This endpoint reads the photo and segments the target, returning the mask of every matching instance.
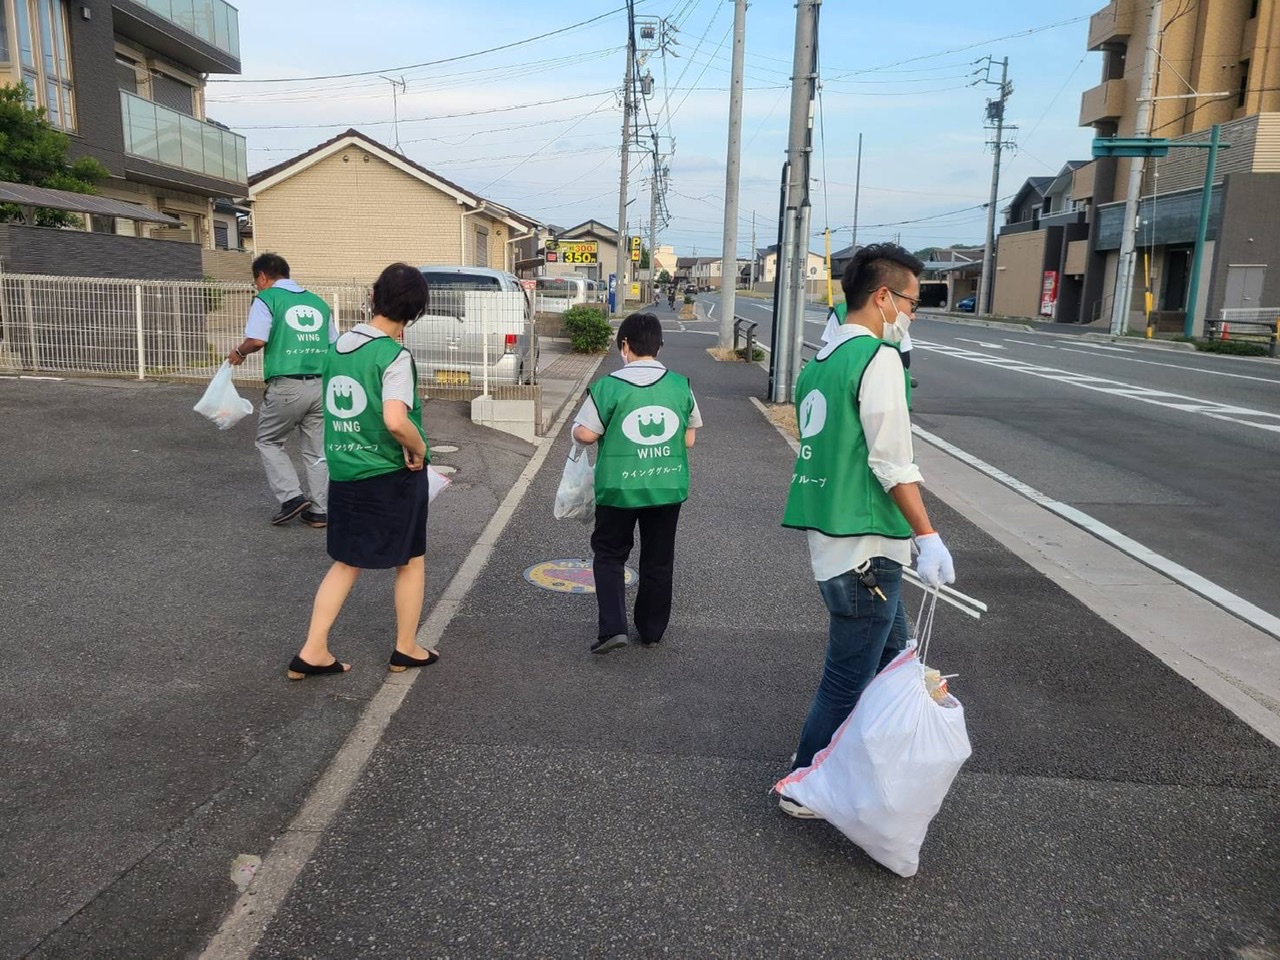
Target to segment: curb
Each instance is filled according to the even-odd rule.
[[[1017,321],[991,321],[951,314],[918,314],[916,319],[936,320],[953,324],[1018,331],[1040,334],[1043,333],[1030,324]]]
[[[543,423],[548,425],[547,430],[556,423],[564,410],[572,404],[581,396],[582,392],[594,377],[607,354],[601,354],[597,360],[574,384],[567,396],[549,416],[544,416]],[[536,432],[539,444],[546,439],[547,433],[541,429],[544,424],[540,423]]]

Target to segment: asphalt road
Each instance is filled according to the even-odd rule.
[[[1092,340],[1079,334],[976,326],[921,318],[913,326],[913,375],[920,385],[914,396],[913,420],[917,425],[1055,499],[1076,508],[1279,618],[1280,592],[1276,590],[1275,570],[1280,568],[1280,544],[1274,536],[1275,492],[1280,481],[1280,363]],[[769,301],[738,299],[737,315],[762,320],[757,332],[768,344]],[[825,306],[807,310],[805,339],[817,343],[825,318]]]

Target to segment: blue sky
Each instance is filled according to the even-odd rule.
[[[207,113],[248,137],[250,171],[273,165],[353,126],[387,145],[394,143],[391,84],[376,74],[404,79],[398,133],[403,153],[462,186],[544,221],[567,227],[590,217],[612,225],[616,222],[621,112],[617,95],[625,67],[623,0],[542,6],[496,0],[444,4],[435,0],[243,0],[239,5],[243,75],[232,82],[211,78]],[[985,100],[996,88],[971,85],[977,59],[1009,56],[1014,92],[1006,112],[1018,146],[1003,166],[1000,194],[1008,198],[1028,176],[1055,174],[1067,159],[1088,159],[1091,131],[1076,125],[1081,92],[1099,82],[1100,56],[1085,51],[1089,15],[1104,5],[1100,0],[937,2],[874,4],[826,0],[821,11],[820,51],[823,86],[821,124],[815,131],[813,228],[832,227],[834,249],[850,242],[858,133],[864,134],[858,241],[894,239],[911,248],[982,240],[991,166],[983,123]],[[655,91],[647,105],[669,165],[671,225],[659,235],[682,255],[720,253],[733,10],[732,0],[639,0],[638,17],[665,18],[678,29],[676,55],[649,59]],[[760,247],[776,240],[778,184],[786,143],[795,9],[785,0],[754,0],[747,19],[739,252],[750,250],[752,212]],[[648,221],[647,162],[633,164],[629,221]],[[594,22],[529,44],[520,41],[597,17]],[[403,70],[412,64],[462,57],[449,63]],[[301,79],[369,71],[374,74],[321,80]],[[463,56],[507,44],[505,51]]]

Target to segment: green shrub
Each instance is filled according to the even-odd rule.
[[[752,361],[758,362],[763,360],[765,356],[764,351],[758,347],[754,347],[752,351],[753,355],[751,358]],[[747,359],[745,346],[736,349],[736,355],[743,360]]]
[[[1195,342],[1195,346],[1198,351],[1205,352],[1246,356],[1268,356],[1268,348],[1259,343],[1240,340],[1229,339],[1227,340],[1200,340]]]
[[[694,303],[694,299],[693,295],[686,293],[683,298],[683,302],[686,304],[690,304]]]
[[[577,305],[564,312],[562,321],[563,329],[569,334],[573,352],[598,353],[607,351],[615,336],[614,330],[608,321],[604,311],[596,307]]]

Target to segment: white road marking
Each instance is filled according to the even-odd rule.
[[[980,471],[995,480],[1122,551],[1134,559],[1166,576],[1255,627],[1280,639],[1280,619],[1234,593],[1154,551],[1084,512],[1052,498],[938,436],[913,425],[912,430],[916,436]]]
[[[1008,356],[997,356],[927,341],[916,340],[915,345],[923,350],[936,352],[964,360],[1080,387],[1097,392],[1124,397],[1153,405],[1188,413],[1199,414],[1280,434],[1280,414],[1148,388],[1100,377],[1024,362]]]
[[[1044,343],[1011,339],[1005,341],[1009,343],[1014,343],[1031,346],[1042,347],[1048,349],[1057,349],[1054,346]]]
[[[985,341],[956,337],[956,341],[966,342],[985,347],[1002,350],[1006,348],[1002,345]]]

